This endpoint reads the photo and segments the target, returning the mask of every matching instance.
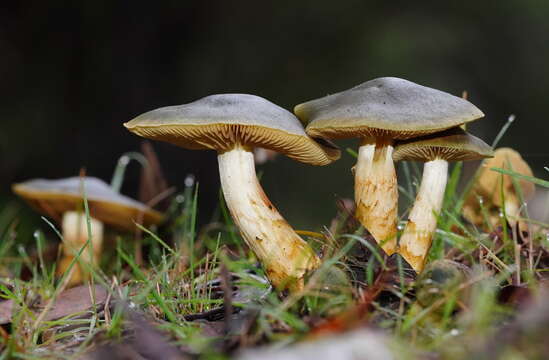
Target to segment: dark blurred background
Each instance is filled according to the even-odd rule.
[[[238,92],[257,94],[291,110],[295,104],[348,88],[378,76],[397,76],[458,95],[467,89],[470,100],[485,112],[486,118],[470,126],[469,130],[491,143],[511,112],[518,117],[500,144],[518,149],[539,177],[548,177],[543,167],[549,164],[548,132],[549,128],[549,1],[520,0],[498,1],[415,2],[385,1],[170,1],[148,2],[124,1],[16,1],[3,3],[0,17],[0,205],[10,200],[10,183],[36,177],[57,178],[75,175],[83,165],[89,174],[109,181],[118,157],[125,152],[139,149],[140,139],[124,130],[122,123],[143,112],[162,106],[186,103],[213,93]],[[345,153],[339,162],[324,168],[302,165],[282,157],[259,168],[267,194],[295,227],[316,229],[329,222],[335,211],[334,196],[352,197],[352,157]],[[169,182],[182,188],[186,174],[194,174],[200,183],[200,219],[207,222],[217,202],[219,185],[215,153],[182,150],[168,144],[154,143]],[[135,196],[139,171],[136,163],[131,165],[122,192]],[[356,147],[356,142],[342,142],[342,147]]]

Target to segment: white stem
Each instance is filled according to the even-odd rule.
[[[396,251],[397,244],[396,241],[398,202],[398,190],[396,174],[392,157],[393,149],[392,140],[387,138],[364,138],[359,149],[357,163],[355,169],[355,189],[356,217],[371,234],[389,256]]]
[[[319,263],[319,259],[309,245],[299,237],[268,199],[256,178],[253,152],[239,146],[231,150],[218,155],[221,184],[227,206],[246,243],[256,255],[265,268],[269,278],[275,287],[283,287],[300,288],[303,283],[303,278],[306,272],[317,267]]]
[[[409,219],[400,240],[400,253],[403,256],[416,272],[421,272],[422,270],[432,242],[432,238],[436,228],[438,215],[441,209],[447,180],[448,162],[445,160],[437,159],[425,163],[420,188],[412,209],[409,215]]]
[[[505,207],[505,214],[509,223],[511,227],[514,227],[516,224],[520,215],[520,209],[518,197],[511,193],[507,193],[506,195],[504,207]]]
[[[72,260],[86,243],[88,239],[88,233],[87,222],[85,214],[80,212],[70,211],[64,213],[62,219],[63,249],[63,257],[58,266],[57,273],[62,275],[66,271]],[[99,263],[103,240],[103,223],[96,219],[90,217],[91,233],[91,251],[87,248],[82,251],[79,259],[85,262],[98,264]],[[70,286],[79,283],[83,280],[83,276],[86,272],[79,265],[73,273],[69,282]]]

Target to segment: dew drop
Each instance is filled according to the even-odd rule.
[[[191,187],[193,186],[195,182],[195,178],[194,175],[190,174],[185,178],[184,183],[186,187]]]

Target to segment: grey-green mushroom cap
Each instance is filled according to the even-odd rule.
[[[334,144],[316,142],[306,134],[300,122],[293,114],[265,99],[257,96],[245,94],[220,94],[208,96],[188,104],[165,107],[150,111],[135,118],[124,125],[130,131],[142,137],[163,141],[189,149],[210,149],[222,152],[232,149],[237,144],[249,147],[262,147],[282,153],[293,159],[306,163],[317,165],[325,165],[339,158],[340,152]]]
[[[72,177],[68,178],[52,180],[46,179],[35,179],[13,185],[12,188],[15,193],[20,196],[39,212],[60,221],[64,212],[82,210],[83,192],[84,187],[91,216],[104,223],[120,229],[131,231],[136,228],[134,222],[141,222],[145,225],[157,224],[161,222],[163,217],[160,213],[137,201],[113,191],[111,187],[100,179],[93,177]]]
[[[448,161],[455,161],[476,160],[491,157],[493,156],[493,149],[482,140],[466,132],[460,128],[456,127],[442,132],[428,135],[423,137],[397,142],[393,154],[393,161],[407,160],[412,161],[430,161],[436,159],[442,159]]]
[[[397,139],[406,139],[444,130],[481,118],[485,115],[477,107],[466,100],[438,90],[420,85],[403,79],[392,77],[382,77],[364,83],[347,90],[294,106],[294,112],[303,123],[307,124],[306,131],[311,137],[338,138],[345,138],[375,136],[385,136]]]

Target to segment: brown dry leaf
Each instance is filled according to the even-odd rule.
[[[11,322],[12,313],[13,307],[13,300],[12,301],[11,299],[0,302],[0,325],[7,324]]]
[[[59,294],[50,311],[44,316],[44,320],[47,321],[55,320],[74,314],[83,312],[91,308],[93,304],[92,299],[91,290],[86,284],[81,286],[75,287],[64,291]],[[104,305],[108,294],[106,290],[100,285],[95,285],[95,302],[96,306],[100,307]],[[46,305],[47,301],[42,301],[38,308],[42,308]]]
[[[168,184],[165,178],[158,158],[151,144],[147,141],[143,141],[141,144],[141,150],[148,163],[148,166],[142,167],[141,172],[140,179],[139,194],[138,198],[142,203],[147,204],[156,199],[160,195],[164,193],[169,189]],[[159,199],[159,208],[164,209],[169,206],[169,200],[167,197],[163,199]],[[152,204],[154,207],[156,204]]]
[[[146,318],[142,314],[128,310],[126,314],[129,321],[131,332],[131,336],[125,336],[120,343],[109,343],[99,346],[93,351],[85,356],[84,359],[95,360],[110,359],[121,360],[125,359],[170,360],[182,360],[190,358],[186,354],[177,347],[171,343],[172,340],[169,333],[160,330],[156,327],[161,324],[153,322]]]
[[[82,313],[92,307],[91,290],[87,285],[82,285],[61,292],[56,299],[51,309],[45,315],[42,320],[47,321],[56,320],[74,314]],[[14,309],[14,303],[12,299],[0,302],[0,325],[10,323]],[[101,285],[95,285],[95,304],[99,307],[104,306],[107,296],[107,292]],[[42,300],[35,311],[38,315],[44,309],[49,300]]]
[[[515,308],[522,308],[531,303],[534,297],[533,291],[528,287],[524,285],[509,285],[502,288],[498,295],[498,300],[502,303],[511,306]]]

